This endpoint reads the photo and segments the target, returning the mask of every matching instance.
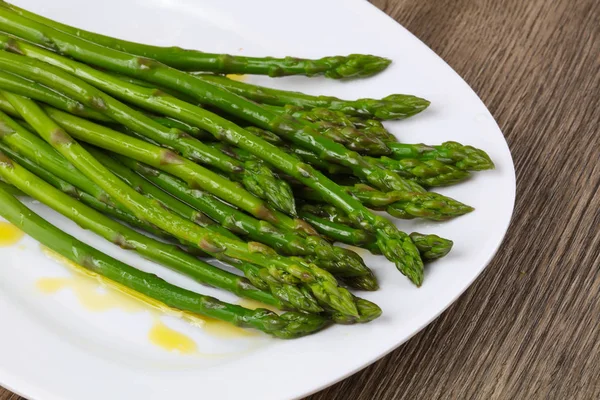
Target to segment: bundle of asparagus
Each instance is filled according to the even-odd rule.
[[[334,79],[370,76],[386,68],[390,60],[370,55],[335,56],[318,59],[243,57],[145,45],[79,30],[0,1],[0,179],[0,214],[58,253],[110,279],[174,307],[210,316],[286,339],[309,334],[330,323],[366,323],[381,315],[380,307],[351,293],[348,289],[377,290],[377,278],[355,251],[334,244],[338,241],[384,255],[418,287],[423,283],[424,262],[440,258],[450,251],[453,241],[434,235],[402,232],[388,219],[373,211],[384,211],[397,218],[451,219],[472,211],[471,207],[425,188],[454,184],[468,178],[471,172],[494,168],[485,151],[451,141],[438,145],[398,143],[380,120],[408,118],[426,109],[430,102],[415,96],[394,94],[381,99],[348,100],[272,89],[235,81],[218,74],[319,75]],[[181,289],[113,259],[80,242],[35,215],[13,197],[15,189],[47,205],[105,239],[203,283],[285,310],[280,316],[264,309],[253,311]],[[238,269],[242,277],[203,262],[199,257],[214,257]]]

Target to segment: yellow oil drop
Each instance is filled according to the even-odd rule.
[[[246,75],[234,74],[227,74],[226,77],[232,80],[238,81],[242,82],[246,80]]]
[[[40,278],[36,283],[37,289],[44,293],[52,294],[57,292],[64,288],[68,287],[70,283],[70,278]]]
[[[255,300],[244,298],[240,300],[238,304],[243,307],[254,310],[258,308],[263,308],[278,313],[282,312],[281,311],[275,307]]]
[[[170,328],[157,318],[154,323],[148,335],[150,342],[157,346],[168,351],[176,351],[182,354],[188,354],[197,353],[197,346],[194,340],[182,333]]]
[[[12,224],[11,223],[2,221],[0,224],[0,247],[5,246],[10,246],[15,244],[21,240],[24,235],[22,231]]]
[[[204,317],[205,321],[203,325],[203,330],[209,335],[221,338],[231,339],[249,337],[254,337],[259,335],[259,333],[248,329],[238,327],[229,323],[215,319]]]

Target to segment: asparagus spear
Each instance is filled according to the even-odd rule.
[[[367,232],[329,219],[317,216],[301,208],[298,213],[319,230],[320,233],[333,240],[359,247],[365,248],[376,254],[381,254],[375,244],[373,236]],[[426,235],[414,231],[410,236],[418,249],[424,261],[431,261],[443,257],[451,250],[453,243],[451,240],[443,238],[433,234]]]
[[[449,165],[451,165],[462,170],[475,171],[485,170],[494,168],[494,164],[486,152],[468,145],[463,145],[457,142],[450,141],[437,145],[414,144],[394,143],[388,143],[391,152],[391,157],[397,160],[412,159],[417,159],[423,161],[434,160]]]
[[[428,107],[431,102],[415,96],[402,94],[395,94],[379,99],[366,98],[354,100],[344,100],[331,96],[315,96],[297,92],[270,88],[232,80],[225,77],[214,75],[199,74],[195,77],[254,101],[277,106],[294,105],[304,109],[325,108],[336,111],[340,111],[349,116],[357,116],[365,118],[375,118],[384,120],[405,118],[415,115]]]
[[[209,217],[177,199],[153,185],[101,151],[91,146],[84,146],[85,149],[95,158],[114,174],[138,192],[150,199],[156,201],[162,206],[178,215],[214,232],[231,238],[235,240],[240,240],[239,238],[226,229],[214,223]]]
[[[123,211],[107,204],[79,189],[70,183],[58,177],[47,170],[41,165],[39,165],[15,151],[14,151],[0,141],[0,151],[8,157],[56,188],[62,192],[74,198],[79,200],[86,205],[105,215],[109,215],[130,225],[143,230],[157,237],[165,239],[173,239],[171,236],[148,223],[137,218],[127,211]]]
[[[286,113],[300,119],[304,119],[313,123],[318,131],[349,148],[366,155],[376,156],[387,155],[397,160],[428,161],[435,161],[461,170],[476,171],[494,168],[494,164],[485,151],[473,147],[450,141],[438,145],[412,144],[398,143],[397,139],[386,130],[380,122],[375,120],[365,121],[356,118],[352,120],[342,113],[324,108],[318,108],[310,110],[302,110],[295,106],[287,106],[285,107],[270,107],[270,109],[280,113]],[[398,172],[396,168],[390,168]]]
[[[303,238],[289,231],[279,229],[264,221],[260,221],[224,203],[210,195],[199,190],[190,188],[182,181],[162,171],[124,157],[119,157],[120,161],[159,187],[206,214],[223,226],[238,234],[247,236],[251,239],[268,245],[284,255],[291,255],[302,256],[337,276],[346,276],[365,275],[370,272],[357,255],[345,249],[332,246],[321,238],[314,236]]]
[[[248,74],[267,75],[273,77],[296,75],[316,76],[321,75],[334,79],[365,77],[374,75],[383,70],[390,64],[391,60],[373,55],[353,54],[346,56],[331,56],[318,59],[306,59],[295,57],[276,58],[272,57],[255,57],[237,56],[226,54],[209,53],[176,47],[164,47],[142,44],[123,40],[87,31],[54,21],[17,7],[11,4],[2,2],[4,6],[26,17],[57,29],[110,48],[154,59],[172,67],[186,71],[205,71],[226,74]]]
[[[280,338],[294,338],[309,334],[321,329],[326,324],[326,320],[318,315],[290,312],[279,315],[265,309],[249,310],[237,305],[229,304],[208,296],[201,295],[168,283],[155,275],[138,270],[102,253],[60,230],[31,211],[12,196],[0,188],[0,215],[49,248],[81,266],[142,294],[174,308],[211,317],[231,323],[238,326],[257,329]],[[0,165],[4,168],[11,168],[14,164],[5,157],[0,157]]]
[[[245,188],[258,197],[266,200],[277,208],[288,214],[295,215],[293,195],[287,183],[277,179],[271,170],[262,162],[254,162],[244,163],[215,151],[205,144],[177,129],[164,126],[145,115],[115,101],[107,96],[103,96],[102,101],[106,102],[108,108],[102,112],[133,130],[152,139],[160,145],[177,151],[186,158],[199,163],[213,167],[225,173],[235,181],[242,183]],[[63,97],[50,90],[39,85],[14,75],[0,72],[0,85],[3,89],[30,97],[49,104],[56,104],[61,102],[57,101],[48,102],[58,96]],[[73,113],[74,106],[65,111],[87,117],[83,112]],[[226,180],[221,178],[221,184],[226,184]],[[81,103],[70,101],[77,105]]]
[[[443,238],[433,234],[423,234],[416,232],[414,232],[409,235],[419,250],[424,260],[431,261],[441,258],[447,255],[452,248],[453,244],[451,240]]]
[[[377,139],[386,142],[393,142],[397,141],[396,137],[385,129],[381,121],[372,119],[363,119],[360,117],[352,117],[347,115],[342,112],[320,107],[308,110],[292,105],[287,105],[283,107],[262,105],[272,110],[281,113],[286,113],[300,119],[304,119],[309,121],[315,123],[320,131],[327,130],[334,128],[351,128],[347,134],[356,134],[368,138]]]
[[[88,229],[109,241],[125,249],[134,250],[149,259],[183,273],[199,282],[227,290],[242,297],[248,297],[281,308],[283,304],[268,294],[256,289],[245,279],[206,263],[182,251],[175,246],[158,241],[145,236],[111,219],[87,206],[52,186],[17,163],[15,154],[10,155],[1,148],[5,160],[11,160],[12,164],[6,163],[0,164],[0,173],[3,179],[18,188],[31,197],[47,205],[75,222],[84,229]],[[69,184],[55,177],[54,181],[62,184],[65,189]],[[43,168],[37,167],[38,172],[44,172]],[[71,186],[72,193],[78,190]]]
[[[378,164],[361,158],[358,154],[350,151],[343,146],[319,134],[290,116],[281,116],[245,99],[160,64],[153,61],[153,68],[167,74],[141,74],[147,78],[159,78],[150,80],[186,90],[189,86],[188,94],[210,102],[226,111],[276,132],[309,147],[318,154],[325,156],[352,169],[354,173],[378,187],[390,190],[424,190],[414,183],[399,176],[395,172],[386,170]],[[157,90],[131,84],[82,64],[6,36],[0,34],[0,43],[5,49],[39,59],[57,66],[70,72],[115,96],[144,107],[204,128],[220,139],[234,140],[228,137],[233,133],[243,133],[246,141],[248,132],[235,132],[230,121],[221,120],[214,121],[215,115]],[[103,99],[103,104],[112,100],[103,93],[84,86],[73,92],[73,85],[77,80],[71,79],[70,86],[63,86],[55,79],[43,81],[48,85],[68,94],[93,107],[93,99],[99,98]],[[143,72],[138,68],[130,69],[130,63],[124,63],[114,58],[115,64],[103,56],[97,63],[105,61],[117,69],[124,67],[129,73],[135,75]],[[79,39],[48,28],[42,25],[37,26],[48,34],[78,41]],[[140,61],[135,57],[96,46],[98,56],[103,51],[118,56]],[[264,159],[268,153],[249,145],[257,144],[249,142],[248,150],[259,151]],[[159,139],[156,132],[146,132],[143,134],[163,144]],[[13,73],[24,74],[30,73],[29,71],[12,69]],[[166,140],[174,135],[163,134],[160,138]],[[94,47],[94,43],[84,42],[80,45]],[[5,9],[0,9],[0,20],[4,12],[11,13]],[[211,119],[209,127],[203,125],[207,122],[206,117]],[[11,22],[15,22],[19,17],[13,14]],[[123,121],[125,125],[132,121],[128,118]],[[244,110],[239,108],[236,102],[244,106]],[[130,127],[135,132],[140,126]],[[221,122],[220,126],[214,126],[214,122]],[[140,127],[148,129],[147,123]],[[107,106],[106,114],[112,108]],[[32,95],[28,93],[18,92],[24,95]],[[16,63],[17,59],[13,58],[11,62]],[[36,23],[29,20],[28,25]],[[108,114],[114,117],[114,111]],[[275,166],[274,160],[268,159]],[[74,49],[69,46],[65,50]],[[83,56],[93,53],[87,52]],[[86,91],[87,95],[81,97]]]
[[[11,92],[21,92],[26,89],[29,93],[35,93],[35,97],[39,100],[54,107],[61,109],[72,114],[78,115],[83,118],[106,122],[111,122],[111,119],[92,109],[83,105],[83,104],[58,93],[50,90],[43,86],[34,82],[24,79],[21,77],[4,71],[0,71],[0,81],[4,89]]]
[[[357,155],[334,143],[327,142],[324,149],[317,133],[291,120],[278,120],[277,116],[244,99],[179,71],[171,69],[157,62],[114,51],[63,33],[21,17],[0,7],[0,29],[26,38],[34,42],[61,49],[64,53],[111,70],[132,76],[138,76],[156,83],[208,100],[228,111],[241,107],[250,114],[279,129],[303,141],[317,144],[322,153],[344,160],[346,164],[355,165],[366,176],[380,183],[387,178],[397,179],[382,169],[374,168]],[[327,200],[338,206],[367,228],[377,231],[378,245],[386,257],[396,263],[397,268],[417,285],[422,284],[423,268],[418,252],[406,234],[400,231],[389,221],[372,213],[321,174],[262,140],[252,135],[226,120],[211,115],[210,118],[201,118],[199,126],[221,139],[237,144],[309,186],[321,191]],[[43,78],[49,67],[45,65],[23,61],[22,56],[7,57],[7,53],[1,55],[5,62],[0,61],[1,67],[8,70],[25,69],[30,78],[34,76],[39,80]],[[73,79],[61,82],[51,78],[42,80],[45,84],[55,88],[59,83],[62,91],[82,101],[81,91],[72,90]],[[188,122],[176,107],[164,107],[164,114]],[[16,45],[22,53],[32,56],[32,51],[27,50],[23,43],[15,44],[13,40],[10,48],[14,51]],[[164,96],[154,96],[150,100],[146,99],[145,104],[160,104]],[[91,104],[107,107],[104,102],[99,104],[92,101],[101,97],[91,96]],[[195,107],[196,116],[205,110]],[[50,55],[43,58],[50,63]],[[332,152],[327,149],[330,143]],[[34,68],[26,68],[28,64]]]
[[[384,192],[378,191],[367,185],[361,184],[357,184],[353,186],[343,186],[348,193],[352,194],[364,204],[373,209],[378,210],[384,210],[395,217],[405,219],[422,218],[439,221],[446,220],[460,216],[475,210],[473,208],[455,200],[431,192],[419,193],[400,191]],[[318,193],[304,188],[297,189],[297,195],[305,199],[319,202],[323,200]]]
[[[0,150],[33,173],[61,191],[100,212],[114,217],[155,235],[170,240],[177,239],[128,213],[119,210],[100,202],[93,197],[48,172],[41,167],[0,144]],[[301,287],[280,282],[272,278],[259,267],[246,263],[242,269],[237,263],[233,265],[241,270],[256,288],[268,290],[280,304],[274,306],[309,312],[320,312],[322,309],[310,292]],[[148,249],[135,247],[136,251],[150,259],[162,263],[199,281],[203,282],[202,273],[189,272],[190,268],[185,266],[179,267],[176,263],[164,261],[161,257],[153,258],[153,248]],[[179,253],[183,253],[195,260],[196,251],[190,250],[190,243],[180,241],[185,247],[181,249],[171,245],[162,248],[163,252],[160,256],[174,258],[176,261],[181,258]],[[204,282],[227,290],[229,290],[227,286],[219,286],[219,282],[214,283],[212,268],[204,272],[210,274],[209,279]],[[87,214],[75,215],[74,220],[84,227],[88,226],[86,218]],[[62,213],[61,209],[53,206],[51,201],[45,201],[39,197],[37,193],[32,193],[32,197],[34,197]],[[126,239],[130,237],[128,228],[120,227],[119,231]],[[81,210],[73,204],[65,215],[69,217],[69,210]],[[94,230],[98,225],[91,224],[89,229]],[[148,243],[137,240],[132,244]],[[270,299],[264,303],[272,304],[272,300]],[[164,254],[166,247],[170,247],[168,252]],[[264,293],[256,296],[270,296]],[[67,205],[73,202],[64,201]],[[229,237],[237,238],[229,233]],[[243,288],[243,280],[239,284]],[[159,248],[164,243],[159,242]],[[255,297],[256,301],[261,299]],[[105,231],[101,230],[100,235]],[[150,252],[149,256],[146,252]]]
[[[287,258],[277,255],[274,250],[262,244],[241,242],[212,232],[169,212],[137,192],[112,174],[51,119],[43,111],[36,103],[20,96],[5,92],[4,95],[27,122],[31,124],[42,137],[86,176],[129,209],[135,216],[150,223],[184,241],[192,243],[212,256],[234,263],[239,260],[255,264],[268,269],[276,278],[281,272],[293,276],[309,287],[317,299],[337,311],[354,316],[358,315],[354,299],[348,291],[338,286],[334,277],[327,272],[299,258]],[[11,126],[10,121],[6,121],[2,131],[4,135],[11,135],[15,129]],[[174,158],[169,158],[163,161],[172,163]]]

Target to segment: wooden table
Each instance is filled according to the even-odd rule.
[[[514,217],[505,242],[494,260],[472,287],[438,319],[400,348],[370,367],[310,398],[312,400],[459,399],[600,399],[600,185],[600,2],[593,0],[374,0],[375,4],[419,37],[450,64],[478,93],[496,118],[510,145],[517,170],[517,199]],[[16,400],[21,398],[0,388],[0,400]]]

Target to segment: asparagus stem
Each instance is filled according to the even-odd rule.
[[[295,215],[294,200],[291,191],[287,183],[277,179],[271,170],[262,161],[256,162],[243,163],[214,150],[209,146],[177,129],[164,126],[145,115],[106,95],[91,86],[83,87],[82,92],[87,92],[83,97],[82,101],[92,107],[94,102],[101,102],[106,106],[102,108],[101,113],[126,126],[137,133],[153,140],[155,144],[173,149],[189,160],[209,166],[225,173],[235,181],[241,183],[249,191],[256,196],[267,201],[277,208],[290,215]],[[14,75],[3,73],[8,75],[7,79],[0,79],[0,85],[3,89],[45,102],[50,95],[58,96],[48,89],[18,77],[10,79]],[[220,184],[232,190],[232,183],[212,172],[212,178],[220,179]],[[89,70],[101,73],[86,66]],[[256,199],[255,206],[261,203]],[[62,72],[63,79],[67,76]],[[153,95],[158,95],[150,89]],[[119,82],[117,78],[111,78]]]
[[[321,234],[333,240],[370,250],[373,254],[380,254],[379,250],[376,245],[374,237],[367,232],[344,224],[337,221],[315,215],[301,208],[299,212],[301,216],[318,229]],[[410,236],[420,253],[423,261],[432,261],[446,255],[451,249],[453,245],[452,241],[433,234],[422,234],[414,231]],[[356,287],[356,283],[352,283],[352,287]],[[349,281],[345,280],[346,284]]]
[[[494,168],[494,164],[487,153],[481,149],[451,141],[447,141],[439,145],[412,144],[396,143],[387,143],[392,152],[391,157],[397,160],[412,159],[417,159],[423,161],[436,161],[453,166],[462,170],[473,171],[485,170]]]
[[[15,186],[31,197],[54,209],[58,212],[71,219],[84,229],[88,229],[122,248],[135,251],[149,259],[191,277],[199,282],[224,289],[242,297],[246,297],[281,308],[283,304],[272,296],[253,287],[246,279],[233,274],[206,263],[182,251],[175,246],[152,239],[111,219],[87,206],[81,202],[57,189],[20,165],[16,163],[16,157],[10,154],[11,168],[0,163],[0,173],[3,179]],[[9,155],[2,148],[5,158]],[[62,182],[57,177],[54,182]],[[63,180],[62,185],[69,185]],[[44,169],[37,167],[39,172]]]
[[[150,223],[180,239],[194,244],[204,251],[218,258],[224,259],[232,263],[239,260],[259,265],[266,268],[276,276],[279,270],[291,275],[310,287],[313,293],[319,300],[338,311],[354,316],[358,314],[355,303],[350,293],[338,285],[334,277],[327,272],[299,258],[287,258],[277,255],[274,250],[264,245],[256,243],[246,243],[228,238],[205,229],[164,209],[154,201],[148,199],[120,180],[109,171],[51,119],[43,111],[34,101],[4,91],[4,95],[27,122],[31,124],[42,137],[87,177],[124,205],[137,217]],[[5,124],[3,134],[10,135],[14,130]],[[171,158],[166,162],[172,162]]]
[[[177,47],[162,47],[143,44],[122,40],[72,27],[43,17],[4,2],[4,6],[26,17],[54,28],[113,49],[154,59],[177,69],[188,71],[204,71],[227,74],[248,74],[267,75],[273,77],[296,75],[316,76],[321,75],[334,79],[368,77],[374,75],[383,70],[390,64],[391,60],[373,55],[353,54],[346,56],[331,56],[318,59],[306,59],[295,57],[276,58],[272,57],[250,57],[225,54],[208,53],[195,50],[184,49]]]
[[[373,209],[386,211],[393,216],[404,219],[423,218],[438,221],[448,220],[465,214],[474,210],[473,208],[455,200],[436,193],[430,192],[420,193],[401,191],[384,192],[378,191],[367,185],[361,184],[356,184],[353,186],[344,186],[348,193],[352,194],[364,204]],[[303,188],[299,188],[296,192],[299,197],[313,201],[323,201],[322,197],[316,192]]]
[[[344,100],[331,96],[314,96],[298,92],[270,88],[232,80],[225,77],[214,75],[194,75],[200,79],[254,101],[277,106],[294,105],[304,109],[325,108],[336,111],[340,111],[349,116],[357,116],[365,118],[375,118],[384,120],[408,118],[424,110],[429,106],[430,102],[424,99],[415,96],[402,94],[395,94],[379,99],[372,99],[366,98],[355,100]]]
[[[264,104],[262,105],[274,111],[281,113],[285,112],[297,118],[308,120],[317,124],[319,130],[326,130],[332,128],[351,128],[367,138],[375,138],[387,142],[393,142],[397,141],[396,137],[388,131],[379,120],[348,116],[342,112],[321,107],[306,110],[301,107],[288,104],[283,107],[271,106]],[[352,133],[351,129],[348,133]]]
[[[52,91],[37,83],[25,79],[17,75],[9,73],[4,71],[0,71],[0,81],[2,88],[10,92],[21,93],[25,91],[35,96],[38,100],[57,108],[78,116],[89,119],[106,122],[112,122],[110,118],[82,104],[59,93]]]
[[[455,167],[460,170],[469,171],[492,169],[494,165],[489,156],[482,150],[455,142],[446,142],[439,145],[412,144],[398,143],[396,138],[388,132],[379,121],[372,120],[368,121],[352,120],[342,113],[323,108],[318,108],[310,110],[302,110],[295,106],[269,108],[279,113],[286,113],[295,117],[309,121],[315,126],[316,130],[351,149],[365,155],[376,156],[386,155],[403,162],[399,163],[385,163],[386,159],[381,160],[386,167],[395,171],[402,175],[413,172],[419,166],[415,178],[428,178],[431,182],[417,180],[421,185],[433,186],[454,183],[454,181],[441,181],[437,184],[432,179],[439,175],[449,175]],[[467,177],[468,173],[461,176],[458,172],[454,172],[456,182]],[[447,165],[444,170],[439,163]]]
[[[381,185],[399,184],[399,177],[364,161],[358,155],[327,139],[292,118],[285,118],[267,110],[254,103],[180,71],[174,70],[155,61],[130,55],[109,49],[53,29],[20,16],[4,8],[0,8],[0,29],[39,44],[56,49],[67,55],[115,72],[137,77],[177,90],[204,100],[227,111],[249,119],[314,149],[320,154],[352,166],[364,177]],[[421,285],[423,277],[423,265],[417,250],[408,236],[399,230],[389,221],[371,212],[323,175],[273,146],[231,123],[212,115],[208,120],[203,117],[198,125],[219,138],[244,148],[309,186],[322,192],[325,198],[342,209],[358,223],[377,232],[378,245],[386,257],[396,263],[397,268],[417,285]],[[50,74],[50,66],[29,60],[21,56],[5,53],[0,55],[0,66],[4,69],[23,75],[25,71],[28,77],[52,87],[81,101],[85,100],[102,109],[108,107],[100,93],[88,98],[79,90],[72,90],[76,78],[60,80],[54,68]],[[166,115],[190,123],[189,119],[183,118],[183,111],[172,106],[163,107]],[[144,101],[144,105],[160,104],[158,100],[166,98],[171,105],[178,100],[167,96],[154,97],[149,101]],[[12,40],[12,52],[16,47],[24,54],[33,55],[22,42],[17,44]],[[204,110],[194,106],[195,115],[207,115]],[[50,56],[45,55],[44,60],[51,63]],[[83,73],[79,67],[73,73]]]
[[[4,144],[0,142],[0,149],[6,156],[54,187],[64,193],[80,201],[86,205],[105,215],[109,215],[130,225],[143,230],[157,237],[165,239],[172,239],[172,236],[160,230],[148,223],[137,218],[127,211],[123,211],[98,200],[98,199],[79,189],[68,182],[58,177],[45,169],[43,165],[39,165],[11,149]]]
[[[104,254],[69,235],[52,225],[31,211],[12,196],[0,188],[0,215],[52,250],[87,269],[151,298],[159,301],[170,307],[222,320],[238,326],[257,329],[280,338],[294,338],[312,333],[322,328],[326,323],[325,319],[317,315],[289,312],[279,315],[265,309],[249,310],[237,305],[230,304],[170,284],[153,274],[143,272]],[[4,156],[0,156],[0,167],[3,171],[14,167],[14,163]]]
[[[353,276],[369,274],[369,270],[362,262],[359,256],[348,250],[332,246],[321,238],[315,236],[301,237],[290,231],[279,229],[264,221],[260,221],[224,203],[210,195],[201,191],[187,187],[184,182],[166,173],[131,159],[119,157],[122,163],[134,170],[159,187],[206,214],[223,226],[238,234],[246,236],[253,240],[269,245],[281,254],[288,255],[302,256],[337,276]]]
[[[164,239],[178,241],[174,237],[137,218],[130,213],[121,211],[98,201],[93,197],[79,190],[68,183],[53,175],[34,163],[0,144],[0,150],[24,167],[56,188],[92,208],[104,214],[109,215]],[[256,296],[271,297],[263,300],[254,296],[254,299],[283,308],[294,309],[306,312],[321,312],[322,309],[310,292],[289,284],[282,283],[275,280],[259,267],[247,264],[248,268],[241,268],[238,264],[233,265],[242,270],[253,285],[262,289],[267,290],[272,294],[260,293]],[[177,258],[178,253],[192,254],[194,260],[198,252],[185,241],[181,241],[183,249],[173,246],[166,255]],[[152,254],[148,255],[143,252],[144,248],[135,250],[155,261],[166,263],[160,259],[152,258]],[[184,274],[190,268],[176,269],[177,265],[173,268]],[[122,228],[119,232],[127,238],[126,232]],[[205,282],[217,287],[222,287],[217,283]],[[191,277],[198,280],[197,274],[190,274]],[[278,303],[272,303],[272,295]],[[80,226],[86,226],[84,221]],[[79,209],[74,206],[71,210]],[[165,252],[160,254],[165,257]],[[237,275],[232,275],[237,279]]]

